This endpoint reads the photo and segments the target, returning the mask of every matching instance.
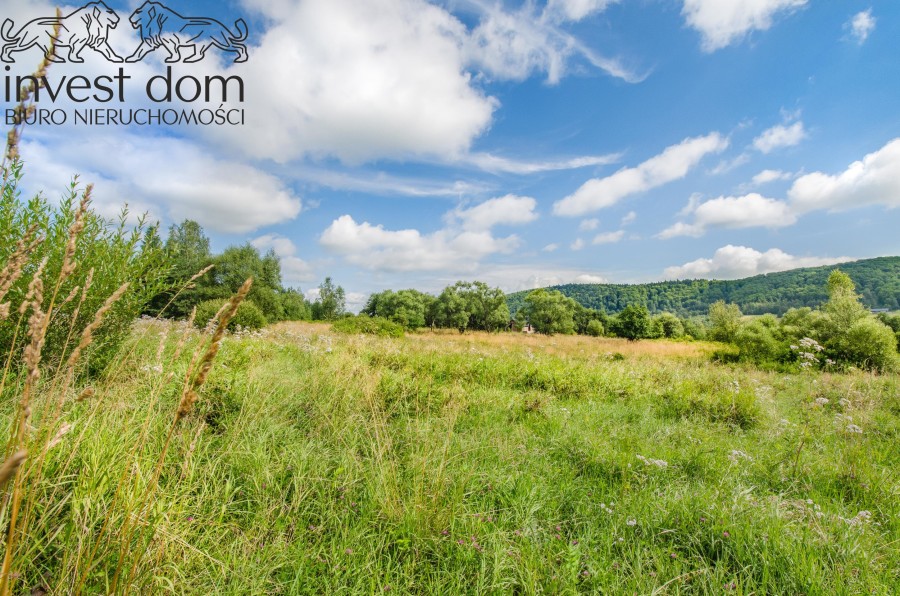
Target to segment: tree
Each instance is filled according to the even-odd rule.
[[[636,341],[640,339],[649,337],[651,323],[648,309],[642,305],[629,305],[618,314],[618,328],[621,336],[631,341]]]
[[[557,291],[548,291],[544,289],[539,289],[531,292],[526,296],[524,309],[529,321],[537,332],[549,335],[558,334],[572,334],[575,330],[574,316],[576,308],[576,302]]]
[[[733,343],[737,333],[740,328],[742,315],[741,311],[737,304],[726,304],[722,299],[709,306],[710,332],[709,334],[711,339],[727,343]]]
[[[431,303],[435,298],[413,289],[408,289],[395,292],[389,290],[371,295],[361,313],[373,317],[382,317],[402,325],[408,329],[414,329],[426,325],[426,314]]]
[[[166,278],[167,289],[153,297],[147,306],[147,312],[155,315],[168,305],[164,315],[178,318],[187,316],[195,305],[202,299],[197,290],[197,286],[182,289],[188,280],[213,261],[210,249],[210,242],[197,222],[192,220],[184,220],[180,224],[171,226],[164,247],[167,262],[169,266],[169,273]],[[176,293],[182,290],[176,299]]]
[[[458,284],[453,286],[449,286],[444,289],[439,296],[435,304],[435,324],[441,327],[456,328],[462,335],[468,327],[471,315],[467,302],[458,289]]]
[[[340,286],[335,286],[332,281],[331,277],[327,277],[319,287],[319,294],[313,305],[313,318],[319,320],[334,320],[344,314],[346,308],[345,303],[345,294],[344,289]]]

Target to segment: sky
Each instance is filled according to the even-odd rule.
[[[165,4],[186,16],[215,17],[230,27],[240,17],[248,24],[249,60],[235,65],[235,54],[212,48],[202,62],[172,67],[180,74],[240,76],[245,84],[244,112],[244,126],[32,126],[24,135],[25,193],[58,198],[75,174],[94,185],[95,207],[113,217],[124,204],[167,227],[188,217],[201,223],[216,250],[244,242],[280,255],[285,283],[311,293],[327,275],[347,291],[350,309],[358,309],[371,292],[412,287],[433,293],[458,280],[482,280],[509,292],[564,283],[629,283],[685,278],[736,278],[799,267],[900,254],[900,4],[894,0],[538,0],[247,0],[190,2],[170,0]],[[114,51],[127,57],[140,41],[126,19],[140,2],[107,0],[122,19],[108,39]],[[4,0],[0,15],[17,23],[54,14],[47,1]],[[118,68],[88,48],[84,64],[53,65],[49,76],[109,74]],[[136,82],[166,71],[161,48],[127,69]],[[40,49],[17,52],[14,73],[25,74],[40,60]],[[135,82],[129,107],[148,106]]]

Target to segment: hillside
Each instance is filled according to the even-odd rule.
[[[553,287],[586,307],[604,310],[609,313],[616,313],[629,304],[644,304],[653,312],[669,311],[684,316],[706,314],[711,303],[720,300],[738,304],[745,314],[782,313],[793,307],[816,307],[827,299],[826,284],[829,273],[838,267],[854,280],[865,305],[872,308],[900,309],[900,257],[881,257],[829,266],[797,269],[736,280],[685,280],[639,284],[569,284]],[[508,294],[507,299],[511,312],[515,313],[523,304],[527,291]]]

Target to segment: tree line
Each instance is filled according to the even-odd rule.
[[[639,284],[571,284],[552,287],[586,307],[616,314],[629,305],[642,304],[652,313],[670,312],[685,317],[705,315],[712,304],[719,301],[738,304],[744,313],[749,315],[770,314],[782,315],[792,308],[817,307],[829,299],[826,289],[828,277],[838,266],[826,266],[766,274],[738,280],[685,280]],[[900,257],[882,257],[841,264],[839,268],[853,280],[862,303],[872,309],[900,310]],[[517,292],[508,297],[510,308],[515,313],[523,304],[528,292]]]

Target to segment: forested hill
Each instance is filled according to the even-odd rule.
[[[552,287],[589,308],[602,309],[611,314],[618,312],[630,304],[643,304],[652,312],[668,311],[683,316],[706,314],[710,304],[720,300],[738,304],[745,314],[782,313],[793,307],[818,306],[827,299],[826,283],[829,273],[838,267],[853,279],[864,304],[870,308],[900,309],[900,257],[882,257],[822,267],[797,269],[788,271],[761,275],[739,280],[689,280],[636,284],[570,284]],[[510,310],[513,314],[523,305],[527,291],[507,295]]]

